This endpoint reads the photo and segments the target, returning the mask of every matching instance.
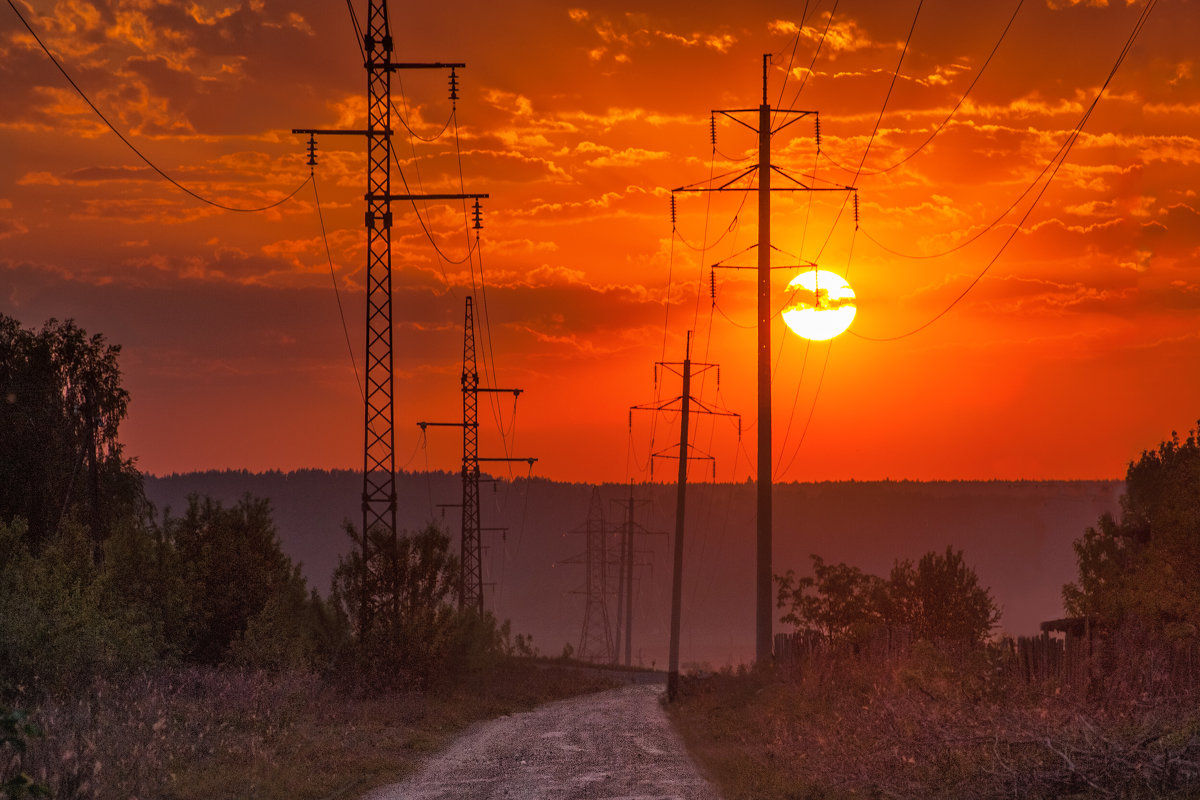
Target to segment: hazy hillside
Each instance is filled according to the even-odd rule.
[[[1032,482],[855,482],[778,485],[775,490],[775,572],[808,570],[810,552],[885,575],[894,561],[951,545],[962,550],[1004,610],[1002,628],[1013,633],[1033,633],[1040,621],[1061,615],[1060,586],[1074,577],[1073,540],[1104,511],[1116,510],[1122,481]],[[543,653],[558,654],[566,642],[578,647],[585,605],[583,564],[566,563],[583,554],[585,537],[575,532],[586,522],[592,486],[535,479],[484,483],[481,492],[483,527],[508,527],[507,534],[484,533],[488,608],[513,622],[514,630],[531,633]],[[682,660],[718,664],[745,660],[754,651],[753,578],[755,527],[755,486],[748,484],[699,484],[689,487],[685,558]],[[181,511],[190,492],[232,502],[245,493],[271,499],[284,549],[302,564],[312,584],[326,592],[337,557],[351,545],[342,530],[343,519],[360,524],[361,474],[312,470],[288,473],[209,472],[146,478],[147,493],[158,507]],[[668,535],[641,536],[635,585],[634,652],[646,664],[666,662],[670,583]],[[459,509],[439,509],[436,504],[460,502],[460,477],[445,473],[402,473],[398,479],[401,526],[412,529],[436,519],[458,538]],[[650,531],[674,531],[674,485],[635,486],[636,521]],[[612,525],[624,521],[628,485],[602,485],[605,519]],[[616,624],[615,599],[609,613]]]

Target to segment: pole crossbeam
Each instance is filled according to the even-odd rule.
[[[491,196],[486,193],[433,193],[429,194],[388,194],[381,196],[374,196],[369,194],[365,197],[369,201],[375,200],[396,201],[436,201],[478,199],[487,199]]]

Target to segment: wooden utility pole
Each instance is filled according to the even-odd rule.
[[[682,399],[679,448],[680,454],[678,470],[675,538],[673,547],[672,592],[668,678],[668,700],[672,702],[677,698],[679,677],[679,641],[680,637],[684,526],[686,503],[688,428],[689,429],[691,377],[690,344],[691,333],[688,331],[682,373]]]
[[[771,297],[771,240],[770,236],[771,192],[770,140],[771,134],[771,110],[767,96],[767,74],[769,56],[763,55],[763,92],[759,115],[757,282],[757,372],[758,412],[757,477],[757,545],[755,602],[756,614],[755,661],[765,665],[772,653],[772,563],[773,541],[772,414],[770,345]]]
[[[688,460],[707,457],[690,455],[689,433],[690,417],[695,405],[698,413],[722,416],[739,416],[733,413],[711,409],[691,396],[691,378],[710,369],[717,369],[715,364],[693,364],[690,358],[691,331],[687,331],[685,345],[685,358],[683,362],[658,362],[664,368],[682,376],[682,393],[679,397],[661,404],[648,406],[633,406],[630,410],[671,411],[678,410],[680,414],[680,438],[678,448],[677,504],[672,573],[672,602],[668,672],[668,701],[674,701],[678,695],[683,558]],[[651,458],[666,454],[654,453]],[[693,367],[700,368],[693,373]]]

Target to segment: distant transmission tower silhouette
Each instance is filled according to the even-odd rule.
[[[586,598],[584,615],[577,654],[578,659],[600,663],[616,663],[617,655],[608,610],[608,573],[611,558],[608,546],[608,539],[612,532],[605,523],[599,488],[593,487],[586,524],[582,530],[578,529],[573,533],[582,533],[586,536],[585,552],[582,558],[572,559],[564,563],[585,563],[586,583],[584,593]]]
[[[466,64],[434,63],[396,63],[391,60],[393,46],[386,0],[369,0],[367,27],[363,33],[364,66],[367,72],[367,128],[363,130],[331,129],[293,129],[310,136],[310,164],[315,162],[315,134],[360,135],[367,137],[367,182],[365,224],[367,231],[367,287],[363,489],[362,496],[363,521],[361,535],[363,576],[359,624],[360,638],[370,630],[381,597],[370,592],[385,570],[371,542],[372,536],[381,534],[394,544],[397,534],[397,500],[395,478],[394,393],[391,254],[392,201],[474,199],[487,198],[487,194],[397,195],[390,192],[390,171],[392,148],[390,74],[399,69],[451,69],[451,99],[456,99],[453,70]],[[400,601],[398,586],[388,601],[394,614],[398,613]]]
[[[428,426],[461,427],[463,432],[462,481],[462,521],[460,545],[461,568],[458,599],[460,608],[473,608],[482,613],[484,607],[481,532],[485,530],[504,530],[481,527],[479,487],[481,481],[480,462],[526,462],[532,467],[537,458],[495,457],[479,457],[478,452],[478,393],[512,393],[515,399],[524,390],[480,387],[476,353],[473,299],[469,294],[465,299],[463,362],[461,382],[463,415],[463,422],[417,422],[424,431]]]

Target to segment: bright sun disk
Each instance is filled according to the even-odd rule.
[[[855,296],[847,281],[835,273],[824,270],[812,269],[799,274],[788,285],[792,295],[782,314],[785,322],[797,335],[812,340],[828,340],[844,332],[851,323],[856,313]]]

